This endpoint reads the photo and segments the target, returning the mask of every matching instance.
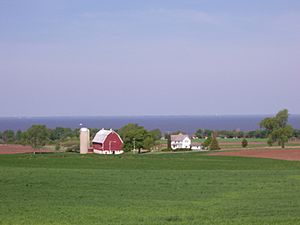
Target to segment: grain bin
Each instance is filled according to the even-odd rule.
[[[80,154],[86,154],[88,153],[88,149],[90,144],[90,132],[88,128],[81,128],[80,131]]]

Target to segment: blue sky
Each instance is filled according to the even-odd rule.
[[[298,91],[300,80],[300,1],[292,0],[255,1],[187,0],[183,1],[171,0],[138,1],[54,0],[0,0],[0,100],[3,104],[0,109],[0,116],[109,115],[193,115],[226,114],[263,114],[274,113],[282,108],[289,108],[291,113],[300,114],[300,95]]]

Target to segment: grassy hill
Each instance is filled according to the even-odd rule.
[[[27,155],[0,155],[0,224],[140,224],[269,224],[300,224],[300,162],[283,161],[267,159],[209,156],[199,153],[174,154],[103,156],[92,155],[84,156],[73,154]]]

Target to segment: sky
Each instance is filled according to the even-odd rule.
[[[138,0],[0,0],[0,103],[0,116],[75,116],[162,115],[200,115],[271,114],[287,107],[292,114],[300,114],[300,0],[294,0],[157,0],[146,1]]]

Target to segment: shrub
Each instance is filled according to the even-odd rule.
[[[248,146],[248,142],[247,139],[244,138],[242,141],[242,147],[245,148]]]

